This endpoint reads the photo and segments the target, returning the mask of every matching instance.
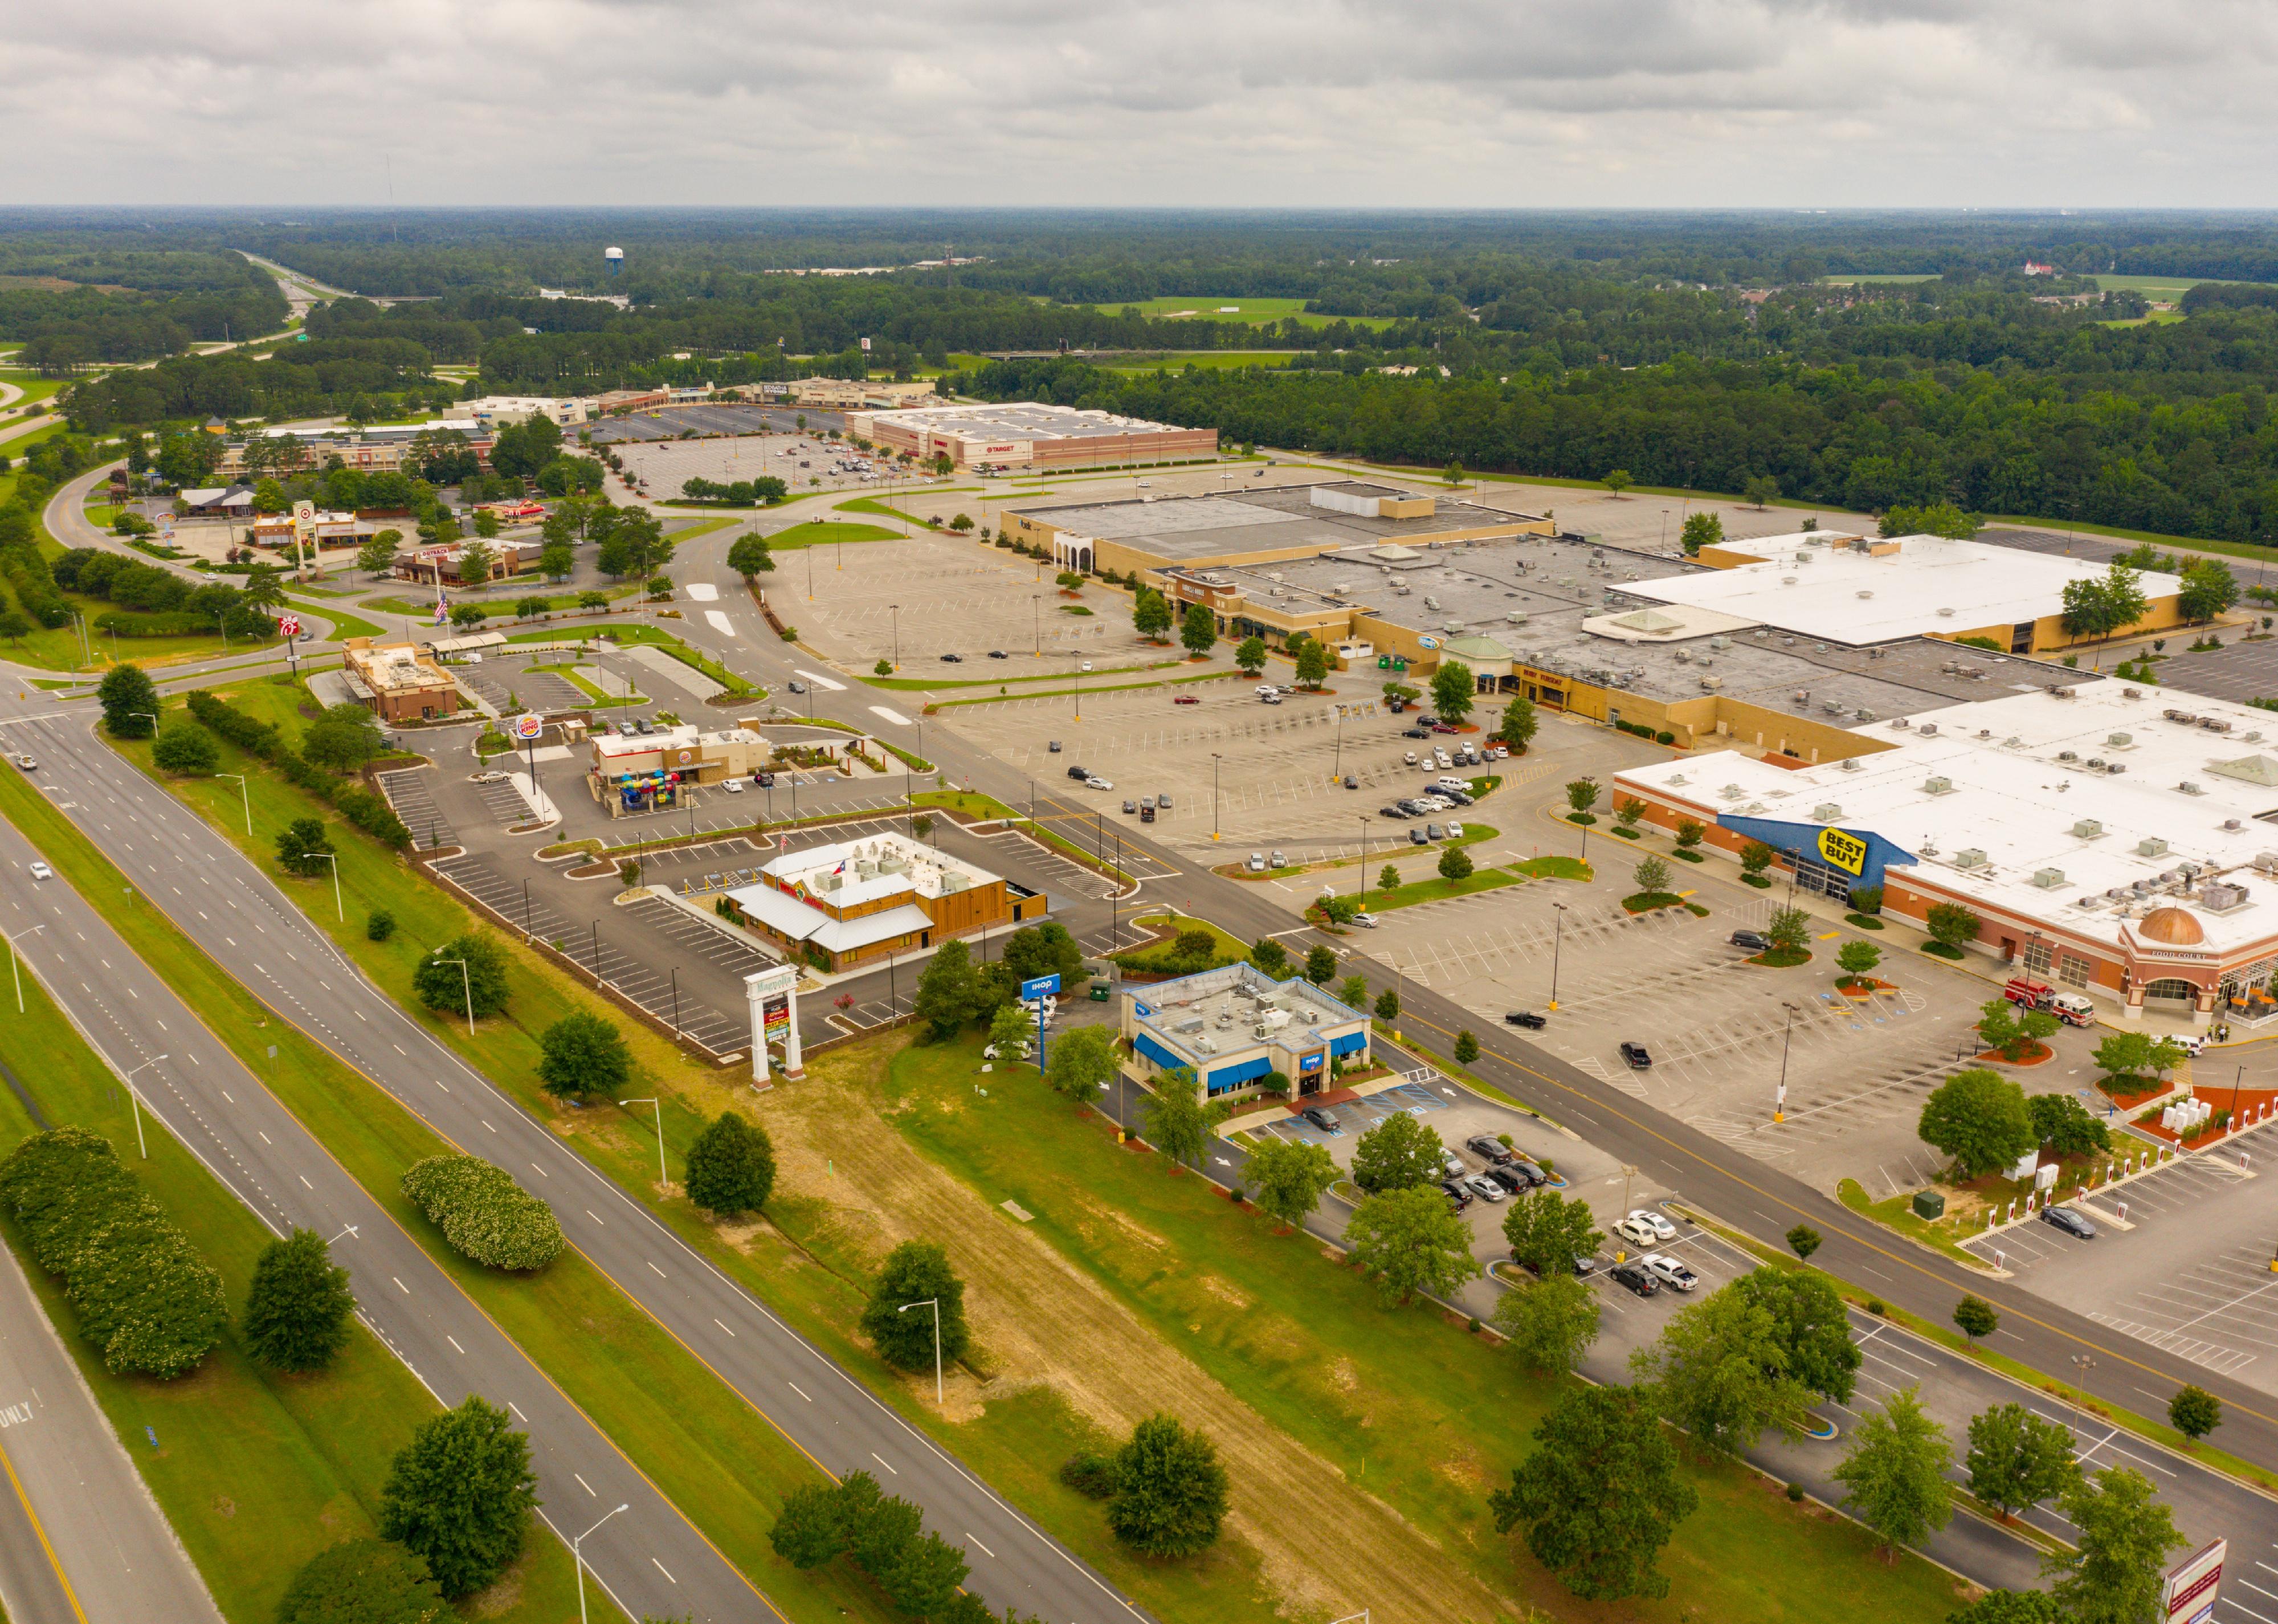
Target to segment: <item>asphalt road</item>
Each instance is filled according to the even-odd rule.
[[[1900,1307],[1942,1326],[1965,1293],[1990,1300],[2003,1315],[2002,1353],[2032,1367],[2061,1375],[2093,1398],[2138,1413],[2160,1414],[2166,1395],[2190,1383],[2215,1392],[2224,1402],[2226,1422],[2213,1440],[2230,1453],[2278,1470],[2278,1410],[2263,1393],[2125,1337],[2086,1317],[1888,1233],[1810,1186],[1640,1102],[1496,1025],[1412,983],[1404,995],[1401,1028],[1445,1053],[1461,1030],[1478,1031],[1483,1053],[1473,1069],[1490,1084],[1563,1122],[1706,1212],[1775,1247],[1795,1224],[1808,1224],[1824,1238],[1814,1263]],[[1365,949],[1365,940],[1292,929],[1289,915],[1248,887],[1198,869],[1135,825],[1121,831],[1125,849],[1148,854],[1170,877],[1148,879],[1124,906],[1164,905],[1211,919],[1244,940],[1273,933],[1296,958],[1318,940],[1348,950]],[[692,619],[683,632],[755,679],[778,685],[814,658],[776,640],[744,593],[722,589],[731,634]],[[1021,805],[1028,801],[1030,779],[962,740],[948,725],[926,728],[923,749],[952,781]],[[734,582],[724,563],[725,538],[711,536],[686,544],[675,562],[677,579]],[[1089,839],[1097,808],[1063,800],[1042,785],[1039,816],[1071,839]],[[867,691],[850,680],[848,693],[824,694],[822,708],[870,727]]]
[[[153,1618],[219,1624],[221,1617],[196,1570],[149,1495],[11,1252],[0,1247],[0,1604],[13,1624],[136,1624]]]
[[[40,785],[174,922],[278,1013],[378,1084],[450,1141],[507,1168],[555,1209],[572,1244],[820,1466],[837,1474],[860,1467],[924,1509],[929,1527],[967,1551],[970,1588],[988,1601],[1074,1624],[1143,1616],[948,1454],[750,1296],[371,984],[256,868],[168,793],[93,737],[88,707],[11,723],[0,701],[0,734],[41,758]],[[746,1619],[764,1611],[746,1582],[651,1490],[647,1515],[615,1519],[598,1536],[589,1559],[633,1612]],[[283,1161],[236,1135],[226,1153],[265,1170],[258,1188],[239,1191],[271,1222],[284,1222],[275,1205],[319,1194],[292,1186],[325,1173],[328,1210],[293,1219],[331,1233],[349,1222],[402,1241],[404,1268],[424,1268],[436,1283],[406,1294],[427,1301],[446,1288],[307,1135],[292,1127],[298,1148]],[[181,1102],[187,1133],[226,1131],[255,1108],[234,1101],[242,1088],[285,1128],[293,1120],[207,1039],[198,1064],[156,1067],[149,1095]],[[590,1501],[602,1510],[647,1488],[599,1435],[525,1364],[532,1383],[508,1390],[553,1450],[592,1464],[585,1480],[619,1484]],[[118,970],[75,961],[57,991],[95,1004],[105,1020],[138,1022],[164,991],[113,938],[105,954]],[[408,1362],[451,1401],[481,1373],[506,1368],[520,1358],[494,1333],[484,1356],[446,1354],[432,1341],[396,1343]],[[27,908],[29,845],[11,829],[0,837],[0,859],[13,860],[6,885]],[[43,970],[53,951],[74,954],[100,925],[85,909],[36,952]],[[169,1027],[118,1034],[126,1066],[173,1047]],[[562,1509],[590,1503],[581,1489],[548,1482],[547,1501]],[[396,1272],[359,1281],[359,1299],[377,1308]],[[60,882],[47,882],[36,900],[50,908],[78,907]],[[134,977],[143,978],[123,1008],[112,992]]]

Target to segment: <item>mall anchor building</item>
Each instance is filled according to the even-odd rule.
[[[1847,753],[1808,763],[1728,749],[1624,770],[1613,778],[1613,802],[1641,802],[1646,821],[1670,831],[1687,819],[1708,825],[1705,846],[1735,856],[1752,840],[1773,846],[1800,887],[1836,896],[1861,885],[1883,887],[1883,911],[1921,924],[1934,905],[1958,902],[1980,920],[1972,950],[2104,1001],[2129,1019],[2145,1013],[2258,1017],[2274,1011],[2266,992],[2278,969],[2278,716],[2251,707],[2106,678],[2019,684],[2020,691],[1856,727]]]

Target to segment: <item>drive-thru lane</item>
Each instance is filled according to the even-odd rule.
[[[503,1166],[555,1209],[572,1244],[817,1463],[835,1474],[861,1467],[924,1509],[929,1526],[966,1550],[973,1569],[967,1585],[985,1599],[1074,1624],[1141,1614],[892,1408],[829,1360],[452,1052],[368,981],[264,874],[187,808],[92,735],[90,709],[0,722],[0,735],[41,758],[41,786],[174,922],[280,1015],[332,1049],[457,1145]],[[689,1608],[685,1593],[643,1605],[668,1614]]]

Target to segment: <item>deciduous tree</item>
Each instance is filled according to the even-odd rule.
[[[1706,1449],[1737,1456],[1753,1445],[1762,1431],[1776,1429],[1791,1442],[1800,1441],[1814,1393],[1789,1372],[1789,1356],[1771,1311],[1728,1285],[1672,1316],[1655,1342],[1632,1353],[1631,1368],[1640,1382],[1651,1384],[1663,1410]]]
[[[1209,1439],[1197,1430],[1189,1430],[1168,1414],[1158,1413],[1140,1421],[1115,1459],[1116,1491],[1107,1505],[1108,1525],[1120,1541],[1149,1557],[1169,1558],[1195,1556],[1216,1542],[1228,1505],[1228,1476]]]
[[[1565,1375],[1577,1367],[1598,1334],[1600,1305],[1596,1293],[1570,1273],[1553,1273],[1533,1283],[1515,1284],[1498,1299],[1491,1319],[1517,1354],[1544,1375]]]
[[[720,1217],[731,1218],[762,1208],[771,1193],[776,1168],[770,1138],[763,1126],[751,1123],[737,1112],[724,1111],[701,1130],[688,1153],[684,1176],[687,1196],[694,1205]]]
[[[1571,1273],[1576,1260],[1591,1256],[1604,1240],[1585,1200],[1571,1199],[1545,1185],[1512,1199],[1501,1228],[1515,1260],[1545,1278]]]
[[[1341,1175],[1326,1146],[1279,1137],[1268,1138],[1251,1151],[1244,1165],[1243,1178],[1257,1207],[1284,1229],[1296,1228],[1318,1207],[1319,1197],[1334,1184]]]
[[[1046,1059],[1045,1082],[1057,1092],[1079,1105],[1097,1102],[1103,1085],[1113,1081],[1118,1070],[1115,1029],[1098,1025],[1081,1025],[1066,1031],[1051,1043]]]
[[[1851,1450],[1832,1475],[1847,1487],[1845,1500],[1891,1549],[1920,1544],[1930,1534],[1944,1527],[1952,1516],[1951,1491],[1944,1475],[1953,1453],[1943,1428],[1922,1410],[1918,1387],[1907,1386],[1887,1396],[1879,1408],[1869,1407],[1859,1417]]]
[[[1974,1176],[2014,1162],[2038,1142],[2021,1087],[1987,1069],[1974,1068],[1957,1072],[1930,1095],[1922,1112],[1917,1132],[1923,1141],[1954,1159],[1964,1176]]]
[[[546,1091],[561,1098],[587,1099],[599,1095],[614,1099],[631,1079],[631,1053],[615,1023],[589,1011],[575,1010],[547,1027],[540,1037],[541,1056],[536,1071]]]
[[[2007,1518],[2031,1505],[2062,1496],[2075,1486],[2080,1477],[2071,1431],[2063,1423],[2037,1417],[2022,1404],[2009,1403],[1987,1409],[1971,1419],[1964,1463],[1969,1493]]]
[[[1427,1184],[1366,1196],[1347,1222],[1346,1242],[1353,1260],[1368,1274],[1387,1302],[1404,1303],[1419,1291],[1444,1299],[1482,1270],[1472,1254],[1471,1229],[1453,1210],[1444,1193]]]
[[[1443,1145],[1436,1131],[1409,1113],[1395,1111],[1361,1136],[1355,1147],[1352,1162],[1352,1182],[1367,1195],[1434,1184],[1440,1179]]]
[[[2162,1577],[2169,1554],[2188,1544],[2175,1525],[2170,1507],[2158,1498],[2151,1481],[2129,1468],[2110,1467],[2070,1487],[2061,1497],[2061,1509],[2075,1528],[2076,1551],[2043,1558],[2044,1573],[2057,1575],[2051,1591],[2067,1624],[2139,1624],[2156,1618]]]
[[[537,1498],[525,1435],[512,1429],[508,1415],[477,1397],[423,1424],[394,1460],[379,1502],[379,1531],[424,1558],[440,1593],[448,1600],[460,1600],[490,1585],[519,1554]]]
[[[1557,1405],[1533,1430],[1536,1447],[1513,1473],[1510,1486],[1490,1496],[1489,1504],[1499,1533],[1524,1525],[1528,1550],[1578,1596],[1594,1602],[1667,1595],[1670,1581],[1654,1567],[1659,1552],[1697,1504],[1697,1494],[1680,1475],[1675,1447],[1649,1403],[1635,1390],[1612,1386],[1570,1386],[1561,1392]]]
[[[295,1228],[288,1237],[266,1245],[256,1262],[242,1325],[248,1353],[256,1362],[272,1370],[297,1373],[324,1368],[348,1344],[355,1302],[349,1287],[349,1271],[331,1265],[325,1240],[312,1231]]]
[[[1474,706],[1477,692],[1477,680],[1472,670],[1461,661],[1443,660],[1431,679],[1431,692],[1437,714],[1449,724],[1461,724]]]
[[[940,1312],[940,1356],[945,1366],[960,1359],[970,1341],[962,1306],[963,1284],[951,1266],[944,1248],[931,1242],[906,1241],[892,1249],[883,1262],[860,1327],[872,1339],[883,1360],[900,1370],[932,1370],[935,1358],[934,1324],[931,1308],[903,1307],[938,1298]]]

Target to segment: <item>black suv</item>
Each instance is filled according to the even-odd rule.
[[[1089,777],[1088,770],[1082,767],[1071,765],[1066,771],[1066,776],[1073,780],[1083,780]]]
[[[1768,950],[1771,945],[1768,938],[1761,932],[1752,930],[1744,929],[1733,931],[1728,938],[1730,945],[1754,952],[1762,952]]]
[[[1624,1262],[1615,1266],[1609,1271],[1610,1278],[1641,1298],[1651,1297],[1660,1289],[1658,1281],[1651,1275],[1635,1264]]]
[[[1507,1023],[1529,1030],[1544,1030],[1547,1026],[1547,1018],[1541,1014],[1530,1011],[1509,1012],[1503,1018]]]

